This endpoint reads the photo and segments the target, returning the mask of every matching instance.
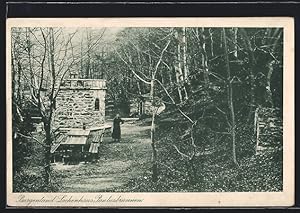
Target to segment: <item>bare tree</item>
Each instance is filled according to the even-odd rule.
[[[155,183],[158,179],[158,160],[156,144],[155,133],[156,118],[158,107],[161,105],[158,103],[162,101],[162,95],[167,97],[171,102],[167,103],[174,106],[180,113],[190,124],[189,130],[192,152],[187,154],[179,150],[179,148],[175,144],[171,144],[174,148],[187,163],[187,169],[192,169],[192,174],[190,174],[190,179],[193,183],[197,178],[196,165],[195,167],[194,161],[197,153],[196,148],[194,134],[194,128],[197,123],[197,121],[192,120],[185,112],[181,110],[179,106],[181,105],[182,99],[177,103],[168,90],[166,85],[163,84],[158,78],[158,74],[160,70],[164,67],[169,67],[164,58],[164,54],[168,51],[174,31],[171,28],[169,34],[165,38],[165,43],[160,49],[160,54],[154,53],[150,54],[144,52],[133,43],[129,43],[133,46],[133,50],[137,52],[139,58],[141,57],[140,54],[146,54],[150,58],[152,62],[155,62],[155,66],[149,69],[151,72],[150,76],[146,76],[141,70],[137,68],[138,66],[134,63],[131,55],[130,54],[129,50],[124,50],[123,46],[123,55],[121,51],[116,49],[115,51],[119,57],[123,62],[130,70],[134,75],[138,81],[146,85],[150,85],[150,93],[149,97],[151,101],[152,112],[151,129],[152,162],[152,179]],[[181,83],[185,82],[184,77],[188,78],[188,74],[186,62],[187,59],[182,56],[186,54],[186,50],[182,51],[182,44],[176,46],[181,50],[178,54],[181,60],[178,64],[179,68],[186,67],[183,69],[181,69],[181,79],[176,79]],[[141,61],[139,59],[137,63],[141,65]],[[183,86],[179,91],[182,91]],[[178,78],[178,73],[176,73],[176,74]],[[189,97],[185,97],[186,100]]]
[[[181,28],[180,28],[175,31],[175,37],[177,40],[177,54],[175,62],[175,68],[176,80],[178,92],[178,94],[180,102],[181,102],[188,99],[187,88],[186,90],[185,83],[189,81],[188,80],[189,74],[187,64],[187,46],[186,35],[186,31],[185,27]]]
[[[228,105],[230,112],[230,121],[231,121],[230,125],[230,129],[232,145],[232,155],[233,161],[235,165],[238,165],[236,154],[236,124],[234,107],[233,98],[233,82],[234,78],[231,77],[231,73],[229,61],[229,57],[228,50],[226,32],[224,27],[222,30],[224,46],[225,55],[225,59],[227,74],[227,97]]]
[[[23,84],[26,84],[29,88],[31,97],[30,101],[38,110],[43,122],[44,126],[45,139],[39,144],[42,144],[44,148],[45,164],[44,163],[45,175],[45,180],[44,182],[47,187],[50,183],[50,151],[53,139],[52,136],[52,122],[55,106],[56,98],[60,90],[60,86],[66,75],[77,61],[77,58],[73,51],[74,47],[72,43],[72,40],[77,31],[69,33],[64,33],[64,28],[25,28],[25,34],[26,40],[25,57],[27,57],[26,63],[22,66],[28,66],[28,72],[24,72],[23,75],[24,80]]]
[[[166,51],[171,41],[172,31],[165,38],[165,42],[164,47],[160,50],[159,57],[157,58],[150,55],[148,55],[153,61],[156,60],[154,68],[150,68],[151,74],[150,72],[150,76],[146,76],[140,72],[138,73],[136,69],[134,67],[136,66],[132,63],[132,59],[130,55],[125,53],[127,60],[125,60],[121,54],[117,49],[116,52],[120,58],[124,63],[130,70],[139,81],[147,85],[150,85],[150,93],[149,97],[151,101],[152,114],[151,129],[151,135],[152,157],[152,179],[155,183],[158,179],[158,172],[157,153],[155,135],[155,120],[157,112],[158,107],[157,104],[157,99],[155,94],[157,77],[158,71],[163,59],[164,54]],[[137,51],[140,52],[139,48]]]
[[[97,68],[96,66],[96,57],[95,57],[98,50],[99,49],[100,49],[99,45],[101,42],[106,30],[106,28],[105,28],[98,30],[93,29],[89,28],[85,28],[85,29],[82,33],[81,44],[81,74],[83,78],[93,78],[95,72],[99,71],[94,69]]]

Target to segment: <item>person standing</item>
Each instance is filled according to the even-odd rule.
[[[117,114],[114,119],[113,122],[113,126],[112,137],[114,142],[120,142],[121,135],[121,131],[120,124],[121,122],[123,125],[124,121],[120,118],[120,116],[121,115]]]

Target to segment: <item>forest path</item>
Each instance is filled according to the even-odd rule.
[[[100,147],[100,157],[98,161],[93,163],[90,162],[86,163],[82,162],[77,165],[67,165],[57,164],[52,168],[61,174],[62,180],[61,192],[98,192],[121,191],[130,191],[130,189],[126,189],[126,185],[130,179],[140,176],[148,168],[151,161],[151,143],[149,135],[150,133],[150,126],[140,121],[134,122],[126,122],[121,126],[122,136],[121,142],[113,142],[109,134],[105,135],[103,142]]]

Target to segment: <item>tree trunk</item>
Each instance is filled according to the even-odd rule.
[[[91,74],[90,71],[90,53],[91,55],[90,51],[91,41],[91,36],[89,31],[87,31],[87,62],[86,67],[85,78],[88,79],[89,79]]]
[[[249,38],[245,29],[241,28],[240,32],[243,37],[244,43],[245,46],[250,58],[249,62],[250,64],[249,68],[250,80],[250,101],[249,106],[250,104],[248,117],[247,120],[247,124],[249,120],[250,121],[253,114],[254,108],[255,99],[254,90],[254,72],[256,64],[256,61],[254,55],[252,46]]]
[[[31,42],[30,37],[29,28],[25,28],[26,30],[26,44],[27,42],[26,46],[28,55],[28,65],[30,66],[28,66],[30,74],[30,83],[31,85],[35,85],[35,83],[34,79],[35,79],[32,65],[31,48]],[[33,96],[34,92],[34,88],[32,87],[30,87],[31,93]]]
[[[22,88],[21,87],[22,83],[21,83],[22,67],[20,61],[17,62],[18,72],[17,88],[17,103],[19,107],[21,107],[21,103],[22,97],[21,92],[23,92]]]
[[[183,74],[181,66],[181,49],[180,42],[178,42],[177,49],[177,62],[175,62],[175,69],[176,79],[178,86],[178,92],[180,103],[183,101],[182,90],[181,86],[183,79]]]
[[[83,44],[82,40],[84,39],[81,39],[80,48],[80,77],[83,78],[84,78],[83,63]]]
[[[180,103],[184,100],[182,99],[188,99],[188,96],[187,91],[184,85],[184,81],[185,82],[188,75],[188,72],[186,64],[186,54],[184,51],[186,51],[186,47],[184,48],[186,42],[185,33],[183,37],[182,33],[179,29],[178,34],[178,39],[177,52],[177,56],[175,64],[176,80],[178,85],[178,89],[177,87]],[[183,48],[183,53],[182,54],[182,50]],[[184,36],[184,40],[183,38]]]
[[[235,115],[233,101],[233,92],[232,85],[233,84],[229,83],[228,94],[229,98],[228,99],[230,109],[231,123],[232,127],[231,128],[232,146],[232,150],[233,162],[237,165],[238,165],[236,155],[236,126]]]
[[[49,96],[50,105],[48,106],[47,107],[44,111],[41,108],[41,103],[39,103],[40,111],[41,112],[43,111],[43,117],[43,121],[45,132],[45,148],[44,152],[45,158],[45,167],[44,165],[45,171],[45,176],[44,181],[45,187],[49,187],[50,183],[51,161],[51,154],[50,152],[52,143],[51,130],[51,124],[53,109],[53,105],[55,101],[54,94],[56,78],[54,51],[55,46],[54,43],[54,35],[53,28],[50,28],[49,35],[49,44],[50,64],[52,81],[51,88],[51,92]],[[42,71],[40,84],[39,89],[40,91],[43,87],[43,79],[44,81],[43,71]],[[38,99],[42,99],[39,92]],[[42,65],[41,68],[42,70],[44,65]]]
[[[205,43],[206,38],[204,32],[204,28],[202,28],[201,37],[202,44],[201,48],[202,52],[202,64],[204,72],[204,79],[206,91],[208,96],[209,96],[209,92],[208,92],[210,80],[209,77],[208,62],[208,58],[206,48],[206,41]]]
[[[154,91],[155,81],[153,78],[151,81],[151,91],[150,91],[152,102],[152,114],[151,131],[151,138],[152,156],[152,180],[153,182],[157,182],[158,178],[157,158],[157,153],[155,141],[155,118],[156,112],[154,108],[155,103],[154,102]]]
[[[238,165],[236,155],[236,125],[234,108],[233,99],[233,86],[231,80],[231,74],[230,70],[229,59],[227,43],[226,33],[224,28],[222,29],[223,33],[223,35],[225,54],[225,58],[227,73],[227,79],[228,83],[227,90],[228,106],[230,111],[231,125],[231,131],[232,149],[232,155],[233,161],[235,165]]]
[[[186,29],[184,26],[182,29],[182,64],[184,76],[183,86],[184,96],[185,100],[189,99],[188,98],[187,88],[186,88],[185,84],[189,84],[189,72],[187,64],[187,46],[186,33]]]
[[[49,187],[50,181],[50,179],[51,155],[50,151],[52,142],[51,133],[51,129],[50,122],[44,118],[44,126],[46,138],[45,141],[45,153],[44,151],[45,157],[45,163],[44,168],[45,174],[44,179],[44,183],[46,187]]]
[[[235,42],[234,47],[234,55],[237,59],[238,57],[238,43],[237,45],[238,39],[238,28],[235,28],[233,29],[234,33],[234,44]]]
[[[88,58],[86,66],[86,71],[85,78],[88,79],[90,78],[90,57],[88,52]]]
[[[140,95],[138,102],[138,113],[140,117],[144,114],[144,101],[142,96],[142,92],[141,88],[140,83],[139,81],[136,81],[139,95]]]
[[[255,153],[258,154],[259,138],[260,133],[259,129],[260,131],[259,126],[259,116],[258,118],[259,114],[258,116],[259,111],[259,107],[257,107],[255,111],[254,122],[254,133],[256,136],[256,144]]]
[[[267,66],[268,66],[267,80],[266,85],[267,83],[266,90],[266,100],[270,107],[273,107],[272,90],[271,92],[271,78],[273,73],[274,67],[273,69],[273,64],[276,62],[273,60],[270,62],[269,62]]]
[[[187,48],[186,33],[186,29],[184,26],[182,29],[182,51],[183,49],[182,56],[183,54],[182,58],[183,68],[184,78],[185,82],[188,82],[189,73],[187,65]]]
[[[13,50],[11,53],[11,62],[12,78],[12,97],[14,101],[16,97],[16,96],[17,92],[16,94],[17,89],[17,85],[16,81],[17,73],[14,63],[15,63],[15,58],[13,56]]]
[[[157,153],[155,141],[154,134],[155,136],[155,112],[153,112],[152,115],[151,133],[151,139],[152,155],[152,180],[153,182],[157,182],[158,178],[158,174],[157,159]]]
[[[192,173],[194,178],[194,182],[191,183],[194,183],[192,184],[197,183],[198,179],[197,172],[197,170],[195,166],[194,159],[191,159],[190,162],[192,170]]]
[[[210,43],[210,49],[212,58],[214,55],[214,46],[213,48],[214,44],[213,39],[213,34],[211,28],[209,28]]]

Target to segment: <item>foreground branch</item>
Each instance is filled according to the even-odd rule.
[[[27,136],[21,133],[15,133],[18,135],[24,138],[31,140],[31,139],[38,143],[44,147],[49,147],[49,146],[39,141],[39,140],[32,136]]]

